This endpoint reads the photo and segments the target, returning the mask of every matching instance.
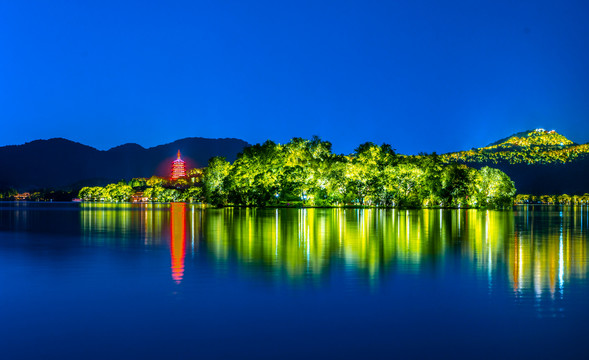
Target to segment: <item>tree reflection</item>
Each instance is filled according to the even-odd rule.
[[[353,272],[371,281],[392,273],[416,273],[440,270],[450,261],[467,262],[492,286],[496,277],[508,275],[508,280],[515,292],[533,291],[537,294],[559,292],[572,277],[584,278],[587,272],[586,229],[579,225],[588,222],[578,218],[583,210],[568,209],[561,212],[537,211],[530,216],[529,210],[503,211],[453,210],[303,209],[290,210],[238,209],[209,210],[204,213],[203,237],[210,255],[221,261],[235,260],[247,268],[263,268],[264,273],[284,275],[293,281],[324,276],[337,269]]]
[[[169,235],[172,279],[179,284],[184,279],[186,248],[203,253],[193,261],[205,258],[216,260],[206,265],[227,268],[225,264],[234,264],[246,272],[283,281],[321,281],[334,274],[363,279],[374,284],[392,274],[417,274],[446,271],[449,265],[457,264],[465,271],[473,270],[492,290],[496,283],[509,284],[516,296],[562,296],[568,283],[573,280],[586,278],[588,264],[587,241],[588,207],[568,207],[554,208],[527,206],[516,207],[514,211],[357,209],[264,209],[246,208],[204,209],[184,204],[127,206],[101,204],[81,207],[81,225],[85,241],[98,245],[119,246],[140,240],[139,246],[156,247],[165,245]]]

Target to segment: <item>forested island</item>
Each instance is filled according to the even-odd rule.
[[[484,167],[479,170],[460,164],[447,164],[436,154],[422,154],[414,156],[397,155],[391,145],[362,144],[350,155],[333,154],[331,143],[315,137],[311,139],[295,138],[285,144],[277,144],[271,141],[246,147],[232,164],[221,157],[211,158],[206,168],[189,170],[188,177],[172,181],[161,177],[139,178],[102,187],[83,187],[79,193],[79,198],[85,201],[133,201],[170,202],[176,201],[199,202],[219,206],[346,206],[423,207],[488,207],[501,208],[513,205],[516,190],[514,184],[506,174],[494,168]]]
[[[0,176],[0,200],[68,201],[81,195],[85,199],[99,201],[188,201],[219,205],[258,206],[400,206],[409,207],[440,206],[446,207],[469,206],[497,206],[497,196],[485,197],[480,172],[488,173],[487,167],[500,170],[514,182],[520,194],[529,194],[526,200],[516,199],[515,203],[577,203],[589,190],[589,143],[580,145],[553,130],[535,129],[516,133],[480,148],[450,153],[410,156],[395,154],[390,146],[365,143],[349,155],[333,154],[329,143],[317,138],[309,140],[295,139],[284,145],[269,142],[252,146],[243,140],[187,138],[146,149],[136,144],[127,144],[103,151],[65,139],[36,140],[22,145],[0,147],[0,158],[4,171]],[[171,180],[170,167],[173,154],[180,149],[186,158],[186,168],[180,180]],[[509,199],[509,190],[503,192]]]

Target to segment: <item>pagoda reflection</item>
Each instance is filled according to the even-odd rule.
[[[182,280],[184,275],[184,271],[186,232],[186,203],[172,203],[170,206],[170,223],[171,235],[170,240],[171,268],[172,278],[178,285]]]
[[[121,246],[133,241],[136,246],[165,247],[169,236],[170,268],[172,280],[180,285],[185,275],[186,252],[190,251],[194,260],[209,258],[211,266],[226,270],[229,263],[237,265],[238,269],[280,281],[322,281],[334,274],[377,284],[393,274],[412,274],[447,271],[448,264],[460,264],[462,271],[472,271],[492,289],[499,284],[508,284],[516,297],[533,295],[555,297],[564,296],[568,282],[586,278],[588,267],[587,240],[588,208],[565,207],[558,211],[529,207],[517,207],[515,211],[455,210],[337,209],[266,209],[244,208],[204,209],[191,205],[178,203],[157,205],[104,204],[100,205],[82,204],[81,223],[84,242],[103,246]],[[201,254],[195,258],[196,249]]]

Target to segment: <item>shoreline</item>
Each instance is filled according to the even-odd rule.
[[[458,206],[410,207],[357,205],[327,206],[315,206],[311,205],[301,206],[276,205],[260,206],[230,205],[220,206],[202,203],[190,202],[127,202],[123,201],[119,202],[105,201],[41,201],[19,200],[0,200],[0,204],[3,203],[26,204],[33,203],[37,204],[41,203],[50,204],[92,204],[97,205],[101,204],[108,205],[165,205],[178,204],[195,205],[205,209],[219,209],[228,208],[251,209],[382,209],[405,210],[509,210],[509,208]],[[524,203],[516,203],[511,207],[524,206],[552,206],[589,207],[589,203],[567,204]]]

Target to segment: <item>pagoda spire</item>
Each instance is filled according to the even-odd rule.
[[[178,150],[177,157],[178,161],[179,160],[181,159],[181,155],[180,150]]]

